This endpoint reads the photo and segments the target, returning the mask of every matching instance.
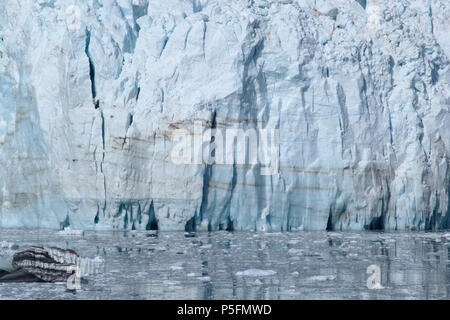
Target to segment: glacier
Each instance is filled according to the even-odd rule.
[[[277,0],[164,0],[0,0],[0,228],[39,228],[87,230],[258,230],[265,231],[316,230],[436,230],[450,228],[450,67],[450,3],[446,0]],[[175,144],[171,135],[175,129],[185,129],[193,135],[195,121],[213,129],[275,129],[279,131],[279,169],[272,175],[262,175],[260,164],[175,164],[169,156]]]

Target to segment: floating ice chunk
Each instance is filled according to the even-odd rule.
[[[298,249],[292,248],[288,250],[288,254],[293,256],[300,255],[298,256],[303,256],[314,257],[322,255],[318,252],[307,251],[303,249]]]
[[[63,229],[65,230],[61,230],[57,232],[58,235],[71,236],[82,236],[84,235],[84,231],[82,230],[71,229],[70,227],[67,227]]]
[[[10,243],[9,243],[5,241],[0,241],[0,248],[8,248],[10,247]]]
[[[304,254],[304,250],[302,249],[296,249],[292,248],[288,250],[288,254],[291,255],[302,255]]]
[[[296,290],[291,288],[292,289],[288,289],[281,291],[281,294],[286,295],[292,295],[297,294]]]
[[[194,277],[198,276],[198,274],[193,272],[194,273],[189,273],[188,272],[187,277]]]
[[[97,257],[94,257],[92,261],[95,263],[103,263],[104,261],[105,260],[101,257],[99,256],[95,256]]]
[[[0,241],[0,255],[3,256],[12,256],[15,252],[15,251],[19,249],[19,246],[16,244],[5,241]]]
[[[0,248],[3,249],[7,249],[18,250],[19,248],[20,247],[16,244],[5,241],[0,241]]]
[[[169,286],[176,286],[180,284],[180,281],[170,280],[164,280],[163,283],[164,285]]]
[[[176,271],[179,270],[183,270],[186,266],[187,265],[186,262],[178,262],[174,264],[175,265],[170,266],[170,270]]]
[[[329,237],[334,238],[339,238],[343,237],[343,234],[335,232],[329,232],[328,235]]]
[[[207,276],[202,276],[204,277],[198,277],[197,279],[203,282],[209,282],[211,281],[211,277]]]
[[[262,283],[259,279],[256,279],[254,283],[254,285],[258,286],[263,285],[263,281]]]
[[[250,269],[246,270],[237,272],[236,275],[239,276],[257,277],[272,276],[276,274],[276,271],[272,270],[251,269]]]
[[[283,236],[284,234],[280,232],[266,232],[268,233],[263,233],[264,236],[268,236],[273,237]]]
[[[307,280],[312,281],[330,281],[335,280],[336,277],[333,275],[317,275],[319,276],[314,276],[307,278]]]

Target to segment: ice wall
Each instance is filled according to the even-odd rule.
[[[66,226],[83,229],[238,230],[354,230],[382,228],[389,230],[450,228],[450,176],[449,171],[450,111],[450,5],[447,0],[412,1],[364,0],[282,0],[278,1],[248,0],[219,1],[211,0],[0,0],[0,227],[59,228]],[[193,135],[195,121],[213,129],[279,129],[279,167],[273,175],[261,175],[261,165],[221,164],[176,164],[170,156],[175,143],[171,137],[175,129],[186,129]]]

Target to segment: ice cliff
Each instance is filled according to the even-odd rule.
[[[211,0],[0,0],[0,227],[105,229],[216,230],[291,230],[438,229],[450,227],[450,67],[450,3],[446,0],[280,0],[276,1],[250,0],[219,1]],[[192,133],[195,120],[212,128],[279,129],[279,166],[273,175],[262,175],[260,165],[177,164],[169,157],[175,143],[171,135],[175,129],[185,129]]]

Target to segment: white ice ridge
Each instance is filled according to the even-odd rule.
[[[140,230],[285,230],[441,229],[450,227],[450,175],[449,171],[450,119],[450,3],[446,0],[272,0],[77,0],[1,0],[0,5],[0,228],[45,228],[81,230],[135,229]],[[275,172],[263,176],[260,164],[174,163],[171,154],[175,145],[172,135],[176,129],[186,130],[195,140],[194,122],[212,129],[279,130],[279,142],[275,154],[279,161]],[[210,147],[219,141],[209,137]]]

